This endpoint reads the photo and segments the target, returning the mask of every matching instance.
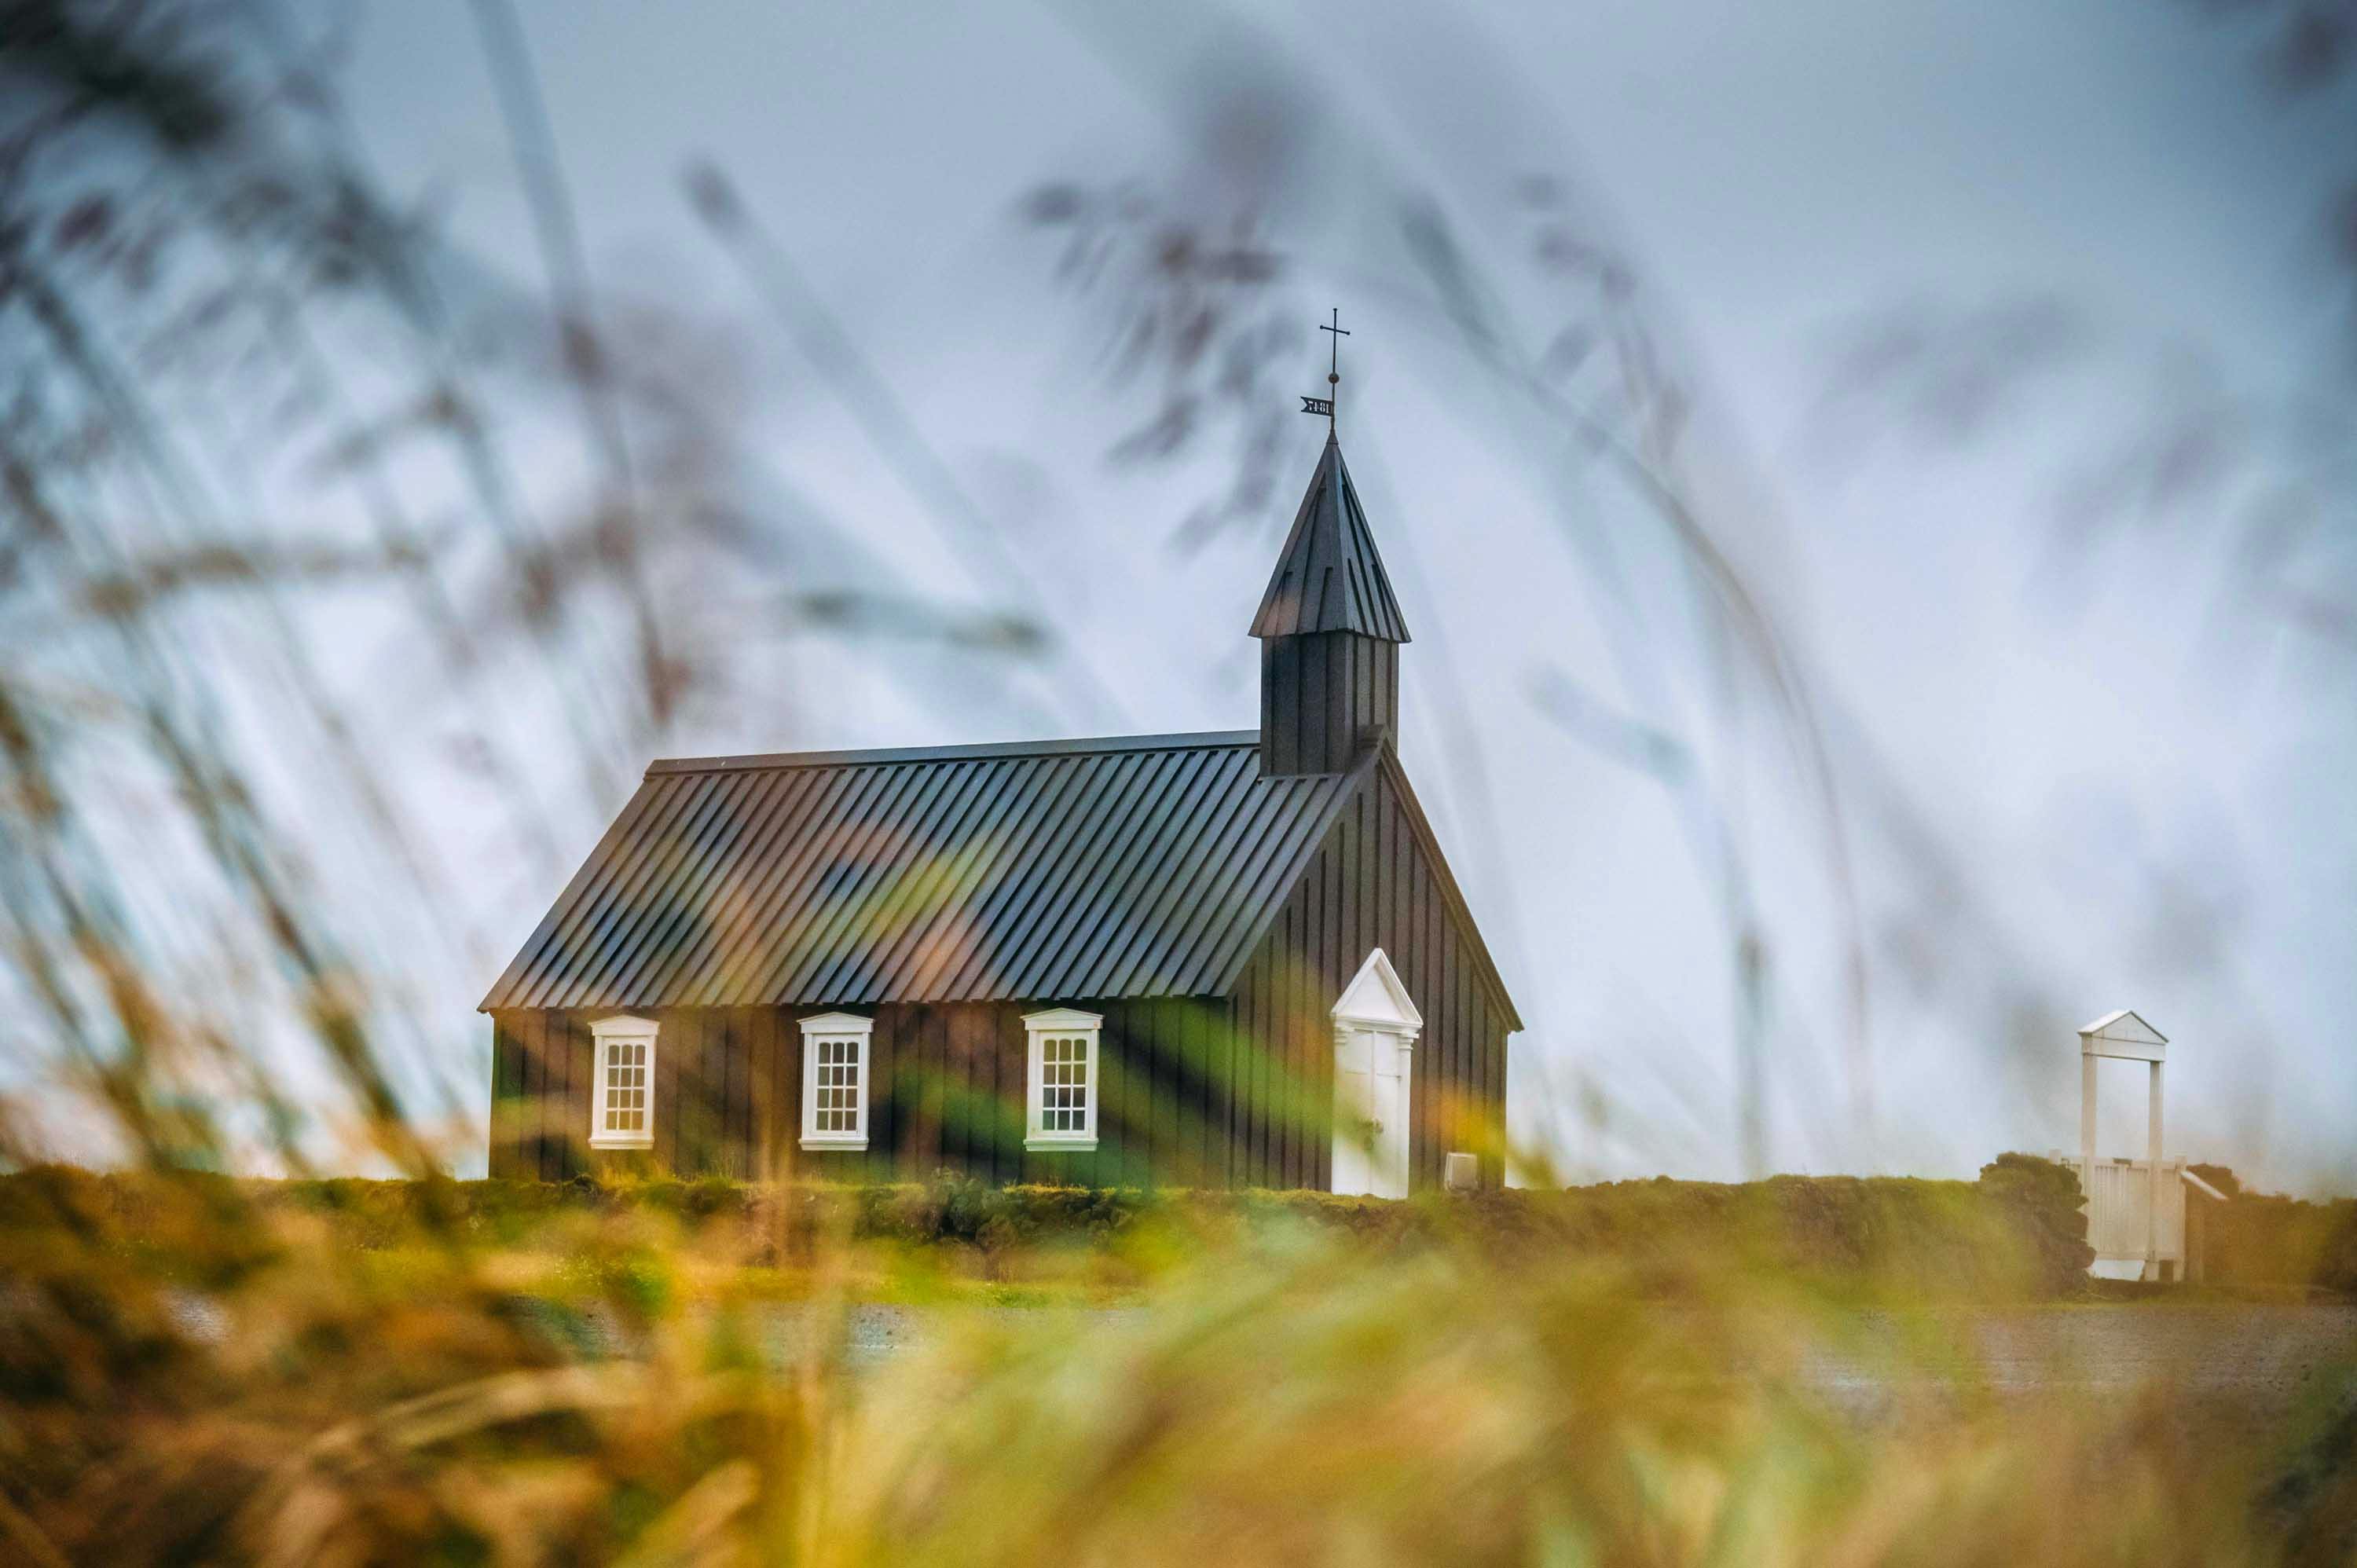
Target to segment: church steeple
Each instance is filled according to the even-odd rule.
[[[1397,734],[1397,646],[1411,639],[1335,438],[1330,433],[1250,630],[1262,643],[1261,758],[1265,774],[1291,775],[1340,771],[1351,766],[1364,740],[1377,731]]]

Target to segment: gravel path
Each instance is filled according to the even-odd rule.
[[[2357,1365],[2357,1305],[2201,1303],[1952,1309],[1932,1314],[1929,1347],[1896,1316],[1870,1312],[1861,1315],[1859,1349],[1813,1351],[1803,1363],[1803,1379],[1837,1402],[1870,1410],[1902,1391],[1887,1365],[1901,1361],[1921,1369],[1921,1382],[1955,1379],[2005,1396],[2071,1391],[2125,1397],[2147,1385],[2167,1384],[2181,1396],[2245,1407],[2255,1413],[2282,1414]],[[856,1365],[877,1366],[923,1343],[942,1320],[934,1309],[864,1304],[850,1309],[850,1355]],[[1089,1315],[1109,1320],[1139,1309],[1116,1307]],[[985,1312],[1022,1312],[1023,1308],[975,1308]]]
[[[2162,1380],[2190,1391],[2294,1397],[2321,1369],[2357,1356],[2357,1305],[2149,1304],[2061,1307],[1961,1309],[1933,1314],[1932,1322],[1952,1337],[1931,1357],[1932,1370],[1977,1376],[1996,1391],[2009,1392],[2050,1389],[2124,1390]],[[1829,1387],[1873,1374],[1827,1356],[1813,1369]],[[1869,1313],[1865,1319],[1868,1339],[1898,1347],[1899,1322]]]
[[[2258,1437],[2311,1403],[2357,1402],[2357,1304],[2265,1304],[2206,1302],[1960,1308],[1907,1316],[1867,1311],[1850,1321],[1856,1337],[1806,1353],[1799,1366],[1802,1380],[1838,1407],[1869,1422],[1937,1411],[1953,1397],[1974,1391],[2025,1401],[2053,1394],[2126,1400],[2148,1388],[2166,1387],[2169,1406],[2207,1440]],[[871,1371],[919,1348],[960,1314],[1028,1316],[1035,1308],[977,1305],[949,1308],[857,1303],[847,1309],[848,1359],[854,1368]],[[770,1352],[781,1365],[802,1355],[810,1324],[807,1308],[781,1305],[769,1323]],[[1082,1313],[1081,1321],[1112,1324],[1147,1309],[1114,1306]],[[583,1326],[597,1349],[629,1354],[595,1318]]]

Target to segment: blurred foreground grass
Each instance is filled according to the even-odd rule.
[[[2327,1563],[2350,1560],[2357,1515],[2348,1383],[2322,1378],[2263,1426],[2206,1423],[2182,1389],[2000,1385],[1958,1348],[1960,1306],[2076,1298],[2075,1195],[2038,1162],[2005,1160],[1971,1183],[1784,1179],[1741,1188],[1662,1182],[1408,1205],[1278,1194],[1001,1193],[952,1179],[902,1188],[249,1181],[36,1168],[0,1178],[0,1540],[28,1563],[1493,1562],[1697,1563]],[[878,1300],[925,1326],[894,1354],[858,1342]]]
[[[592,290],[521,29],[498,3],[476,5],[542,244],[547,298],[441,234],[435,208],[381,188],[335,83],[340,29],[270,5],[19,4],[0,58],[11,146],[0,195],[0,294],[8,337],[0,603],[16,619],[0,677],[0,859],[19,1075],[0,1125],[0,1563],[1518,1562],[1620,1563],[2341,1563],[2357,1548],[2357,1418],[2330,1366],[2252,1421],[2222,1417],[2181,1383],[2079,1380],[2055,1358],[2007,1380],[1963,1343],[1990,1312],[2091,1319],[2077,1205],[2050,1165],[2002,1160],[1978,1182],[1655,1183],[1406,1207],[1305,1196],[779,1187],[242,1181],[214,1175],[242,1126],[303,1169],[307,1127],[363,1126],[333,1163],[435,1166],[406,1107],[430,1103],[434,973],[477,975],[482,874],[561,875],[554,822],[609,810],[623,778],[715,713],[791,735],[815,635],[925,705],[1095,715],[1104,679],[1017,561],[972,564],[987,615],[920,596],[860,521],[829,512],[838,466],[784,463],[817,399],[773,385],[737,317],[673,285]],[[1369,280],[1464,347],[1523,434],[1500,451],[1566,495],[1565,447],[1600,452],[1664,525],[1651,551],[1698,596],[1641,604],[1584,542],[1585,503],[1557,510],[1582,582],[1603,582],[1613,665],[1665,694],[1625,725],[1555,701],[1540,716],[1622,761],[1635,735],[1723,906],[1747,1082],[1765,1082],[1769,977],[1866,963],[1857,929],[1812,956],[1749,891],[1750,769],[1738,766],[1761,712],[1813,762],[1799,792],[1838,890],[1850,842],[1881,842],[1948,994],[2018,996],[2043,981],[2004,911],[1973,907],[1929,811],[1829,703],[1737,569],[1754,518],[1688,479],[1692,390],[1614,243],[1527,180],[1554,313],[1533,337],[1498,312],[1520,264],[1433,199],[1406,201],[1400,271]],[[1308,284],[1322,278],[1318,234],[1154,195],[1232,188],[1254,124],[1215,105],[1197,166],[1025,209],[1080,265],[1065,281],[1113,326],[1114,364],[1169,400],[1137,454],[1196,461],[1241,431],[1234,484],[1202,526],[1247,524],[1266,498]],[[994,526],[716,167],[695,166],[691,203],[896,476],[954,542]],[[2357,1289],[2357,1208],[2237,1199],[2224,1254],[2245,1281]],[[1427,184],[1383,155],[1331,184],[1392,205]],[[135,1173],[16,1167],[55,1147],[113,1149]],[[1485,822],[1477,736],[1458,736],[1469,823]],[[925,1327],[891,1354],[870,1342],[879,1303]],[[1577,647],[1524,671],[1577,695]],[[479,799],[482,830],[453,840],[445,812]],[[1860,984],[1851,1103],[1868,1080]],[[307,1043],[339,1095],[290,1070]]]

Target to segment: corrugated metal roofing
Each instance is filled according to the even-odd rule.
[[[784,1004],[1218,994],[1229,983],[1374,759],[1348,774],[1263,777],[1254,731],[1034,744],[659,761],[482,1005],[490,1008]]]
[[[1399,644],[1411,640],[1336,440],[1329,436],[1253,624],[1250,635],[1265,638],[1328,631],[1351,631]]]

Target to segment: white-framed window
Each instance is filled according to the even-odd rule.
[[[1092,1150],[1096,1147],[1101,1015],[1067,1008],[1028,1014],[1023,1019],[1028,1038],[1027,1150]]]
[[[860,1150],[867,1147],[869,1047],[874,1020],[844,1013],[831,1013],[802,1019],[802,1109],[801,1147],[809,1150]]]
[[[615,1015],[592,1023],[595,1070],[591,1147],[612,1149],[651,1148],[653,1142],[654,1060],[659,1026],[654,1021],[632,1015]]]

